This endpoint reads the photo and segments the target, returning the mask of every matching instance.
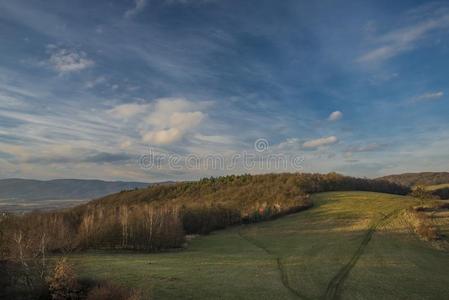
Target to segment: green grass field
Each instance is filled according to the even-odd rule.
[[[97,279],[106,279],[141,289],[147,295],[157,299],[375,299],[445,299],[449,292],[449,253],[435,248],[429,243],[421,240],[412,232],[402,216],[403,209],[416,204],[415,199],[393,195],[363,192],[332,192],[313,195],[314,205],[312,209],[272,221],[232,228],[194,239],[186,250],[159,254],[146,254],[131,252],[90,252],[71,255],[71,259],[81,276]]]

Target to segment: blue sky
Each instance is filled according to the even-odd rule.
[[[240,167],[231,170],[171,168],[167,166],[147,169],[141,167],[138,160],[150,150],[158,155],[175,154],[181,156],[230,155],[254,150],[254,142],[260,138],[267,139],[270,153],[304,157],[301,172],[339,172],[351,175],[373,177],[399,172],[449,170],[449,103],[447,99],[449,74],[449,4],[442,2],[416,1],[324,1],[145,0],[130,1],[0,0],[0,177],[51,178],[94,178],[150,181],[191,179],[205,176],[247,172]],[[250,174],[280,170],[253,169]]]

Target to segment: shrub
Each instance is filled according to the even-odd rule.
[[[427,189],[423,186],[417,186],[412,192],[410,195],[413,197],[420,199],[422,203],[427,200],[433,199],[434,197],[430,191],[426,190]]]
[[[419,236],[420,236],[426,240],[431,241],[437,240],[441,237],[440,236],[436,227],[435,227],[430,224],[426,223],[423,223],[419,224],[416,230]]]
[[[414,209],[412,208],[408,210],[406,215],[415,232],[423,239],[430,241],[434,241],[440,239],[440,234],[438,230],[432,223],[431,219],[427,216],[422,207],[418,207]]]
[[[52,275],[48,280],[49,288],[51,299],[55,300],[80,299],[81,297],[80,293],[81,289],[74,272],[72,266],[68,262],[66,258],[62,258],[57,262]]]

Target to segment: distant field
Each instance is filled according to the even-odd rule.
[[[76,205],[88,202],[91,199],[60,199],[38,200],[9,199],[0,199],[0,212],[8,212],[21,213],[30,212],[34,210],[46,211],[50,210],[66,208],[76,206]]]
[[[148,254],[129,252],[92,252],[71,255],[71,259],[82,276],[100,279],[107,279],[142,289],[146,294],[158,299],[334,299],[445,299],[449,291],[449,252],[438,250],[416,237],[402,217],[402,210],[414,204],[416,200],[407,197],[365,192],[333,192],[313,195],[315,207],[309,210],[269,222],[237,227],[193,239],[187,250],[160,254]]]
[[[430,185],[425,187],[427,190],[432,191],[444,188],[449,188],[449,183],[445,183],[447,184]]]

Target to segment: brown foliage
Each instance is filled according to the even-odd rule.
[[[433,199],[434,197],[430,191],[427,191],[425,187],[423,186],[417,186],[417,187],[413,189],[412,193],[410,195],[421,200],[421,202],[425,202],[424,201]]]
[[[428,241],[432,241],[439,240],[441,236],[436,226],[432,222],[431,218],[422,210],[422,206],[417,208],[408,210],[409,219],[416,233],[423,239]]]
[[[411,187],[418,185],[431,185],[444,184],[449,182],[449,172],[423,172],[419,173],[407,173],[396,175],[391,175],[379,178],[385,180],[402,185],[406,186]]]
[[[51,297],[51,299],[56,300],[77,299],[81,298],[80,292],[81,290],[77,280],[72,266],[68,262],[66,258],[63,258],[57,262],[52,275],[48,280],[49,290]]]

